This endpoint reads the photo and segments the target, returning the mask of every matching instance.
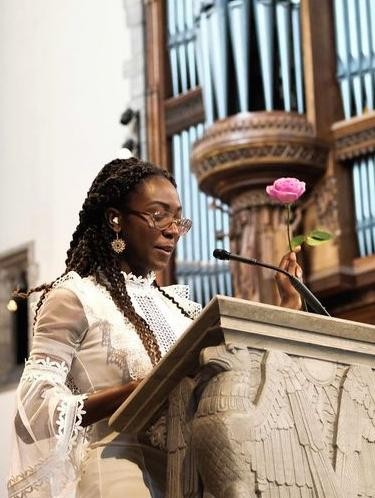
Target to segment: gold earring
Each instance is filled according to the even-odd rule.
[[[119,254],[125,251],[126,245],[125,241],[121,238],[119,238],[119,235],[117,231],[116,234],[116,239],[112,240],[111,245],[114,252],[118,254]]]

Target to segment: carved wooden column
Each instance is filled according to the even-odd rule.
[[[157,0],[144,0],[145,23],[147,35],[146,40],[146,55],[147,61],[146,68],[147,72],[146,77],[147,84],[146,91],[147,121],[147,127],[148,159],[155,164],[159,164],[165,168],[167,165],[164,106],[165,92],[165,34],[163,29],[165,5]]]
[[[147,117],[146,122],[147,144],[148,151],[147,156],[148,160],[170,171],[169,160],[167,150],[167,143],[165,113],[165,100],[167,91],[166,64],[166,53],[165,49],[166,45],[165,20],[165,13],[166,7],[165,3],[158,0],[144,0],[144,9],[145,31],[147,35],[145,38],[146,60],[146,113]],[[163,271],[158,273],[157,278],[159,285],[165,285],[173,280],[174,268],[173,260]]]
[[[265,186],[271,183],[280,176],[294,176],[307,182],[310,189],[324,173],[328,150],[327,144],[316,136],[313,127],[303,115],[279,111],[267,112],[241,113],[216,122],[195,145],[192,156],[192,162],[201,190],[230,204],[232,214],[231,227],[231,236],[232,250],[245,256],[258,258],[277,264],[287,249],[287,241],[283,208],[271,201],[265,194]],[[235,296],[271,303],[277,302],[273,281],[273,275],[269,272],[251,268],[242,267],[234,267]]]

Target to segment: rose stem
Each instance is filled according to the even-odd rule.
[[[291,210],[290,204],[287,204],[287,228],[288,242],[290,251],[293,251],[292,244],[291,245],[290,228]]]

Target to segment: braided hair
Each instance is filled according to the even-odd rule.
[[[74,271],[82,277],[93,276],[99,284],[105,287],[110,294],[117,307],[134,326],[154,366],[161,359],[161,353],[153,332],[147,323],[135,310],[127,291],[124,277],[121,271],[119,259],[112,249],[113,232],[107,222],[105,214],[108,207],[114,207],[119,208],[128,194],[144,179],[151,176],[161,176],[167,179],[176,187],[175,179],[166,171],[150,163],[134,158],[128,159],[116,159],[105,165],[94,180],[79,214],[79,223],[73,235],[67,254],[65,272],[58,278],[49,284],[45,284],[30,290],[26,295],[36,291],[43,291],[36,308],[35,319],[48,291],[70,271]],[[190,317],[175,300],[156,285],[160,292],[174,303],[186,317]]]

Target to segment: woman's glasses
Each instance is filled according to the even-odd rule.
[[[174,218],[173,214],[167,211],[143,212],[131,210],[127,210],[128,214],[133,214],[140,217],[148,222],[149,227],[162,231],[170,228],[173,223],[175,224],[178,230],[178,235],[181,236],[185,235],[190,229],[192,225],[192,221],[187,218]]]

